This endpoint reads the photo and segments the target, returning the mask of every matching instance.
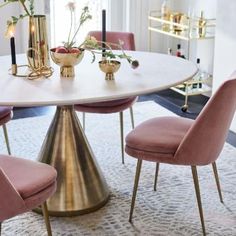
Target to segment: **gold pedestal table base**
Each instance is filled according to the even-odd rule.
[[[39,161],[49,164],[55,168],[58,174],[57,181],[57,189],[55,194],[47,201],[48,205],[49,214],[55,216],[73,216],[88,213],[96,210],[104,205],[108,201],[109,195],[108,187],[105,179],[95,159],[91,148],[87,140],[74,110],[73,106],[58,106],[56,112],[45,139],[39,156]]]

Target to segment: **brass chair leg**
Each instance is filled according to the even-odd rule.
[[[121,148],[122,160],[122,164],[124,164],[124,134],[123,119],[123,112],[118,113],[120,114],[120,127],[121,141]]]
[[[192,169],[192,173],[195,189],[196,196],[198,205],[199,211],[201,222],[203,234],[204,236],[206,235],[204,219],[202,206],[201,199],[199,183],[198,179],[197,168],[196,166],[192,166],[191,169]]]
[[[218,193],[219,194],[220,202],[223,203],[223,199],[221,189],[219,178],[217,168],[217,166],[215,162],[213,162],[212,165],[214,174],[217,187]]]
[[[131,119],[132,129],[134,129],[135,125],[134,124],[134,120],[133,109],[134,108],[130,107],[130,115]]]
[[[42,209],[45,223],[47,230],[48,236],[52,236],[51,226],[50,224],[49,217],[48,213],[47,204],[45,201],[42,205]]]
[[[142,163],[142,160],[139,159],[137,163],[135,178],[133,190],[133,193],[132,198],[130,212],[129,221],[131,224],[132,220],[132,217],[135,204],[136,197],[138,186],[140,175]]]
[[[158,178],[159,168],[159,163],[156,163],[156,169],[155,173],[154,186],[154,191],[156,191],[157,182]]]
[[[10,154],[11,156],[10,146],[8,136],[6,124],[3,124],[3,128],[5,139],[6,144],[9,156]]]
[[[82,113],[82,119],[83,129],[85,132],[85,112]]]

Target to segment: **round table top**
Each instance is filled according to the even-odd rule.
[[[126,60],[122,60],[120,69],[115,75],[115,80],[111,81],[105,80],[105,74],[99,68],[97,62],[91,63],[92,57],[87,51],[82,62],[75,67],[75,78],[60,78],[59,67],[52,62],[51,64],[55,71],[49,79],[42,78],[35,80],[29,80],[25,78],[15,77],[9,74],[8,70],[10,67],[10,56],[4,56],[0,57],[0,105],[27,106],[60,105],[67,105],[92,102],[105,101],[136,95],[141,95],[165,89],[191,78],[197,72],[197,68],[195,64],[187,60],[173,56],[155,53],[134,51],[127,53],[139,61],[140,65],[137,69],[133,70]],[[25,64],[26,60],[26,55],[17,55],[17,60],[18,64]]]

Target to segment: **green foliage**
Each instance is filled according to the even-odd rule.
[[[23,8],[25,12],[25,14],[21,14],[17,17],[18,16],[11,16],[11,19],[9,20],[7,20],[7,29],[6,34],[7,36],[10,29],[11,28],[17,24],[19,20],[23,19],[25,17],[34,15],[34,0],[4,0],[4,3],[0,5],[0,9],[1,8],[11,3],[20,3]]]
[[[97,41],[96,38],[89,36],[85,39],[85,41],[78,47],[83,47],[84,49],[89,51],[91,52],[93,57],[92,59],[92,63],[94,62],[96,58],[96,54],[101,54],[107,59],[105,60],[110,60],[118,58],[119,59],[126,59],[129,63],[133,69],[135,69],[139,66],[139,62],[137,60],[133,60],[132,57],[126,54],[122,47],[123,43],[120,39],[119,42],[119,44],[111,43],[107,42]],[[112,46],[116,46],[115,47],[120,49],[121,51],[121,53],[114,52],[112,49]],[[102,46],[105,45],[105,48]]]

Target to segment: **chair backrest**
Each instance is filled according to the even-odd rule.
[[[208,102],[197,118],[195,122],[186,135],[179,146],[175,154],[175,158],[181,159],[187,165],[195,163],[195,165],[205,165],[214,162],[218,157],[222,149],[224,144],[227,137],[228,131],[234,115],[236,108],[236,74],[235,72],[231,78],[235,78],[224,82],[214,95]]]
[[[2,222],[4,220],[14,216],[22,212],[22,209],[26,208],[25,204],[19,193],[16,190],[0,166],[0,222]]]
[[[119,44],[119,40],[123,41],[124,42],[123,49],[127,50],[131,50],[134,51],[135,49],[134,34],[129,32],[119,32],[107,31],[106,34],[106,41],[112,43]],[[103,40],[102,39],[102,32],[100,31],[91,31],[87,34],[94,37],[99,41]],[[113,45],[111,45],[111,48],[114,49],[121,49],[119,48],[118,48]]]

